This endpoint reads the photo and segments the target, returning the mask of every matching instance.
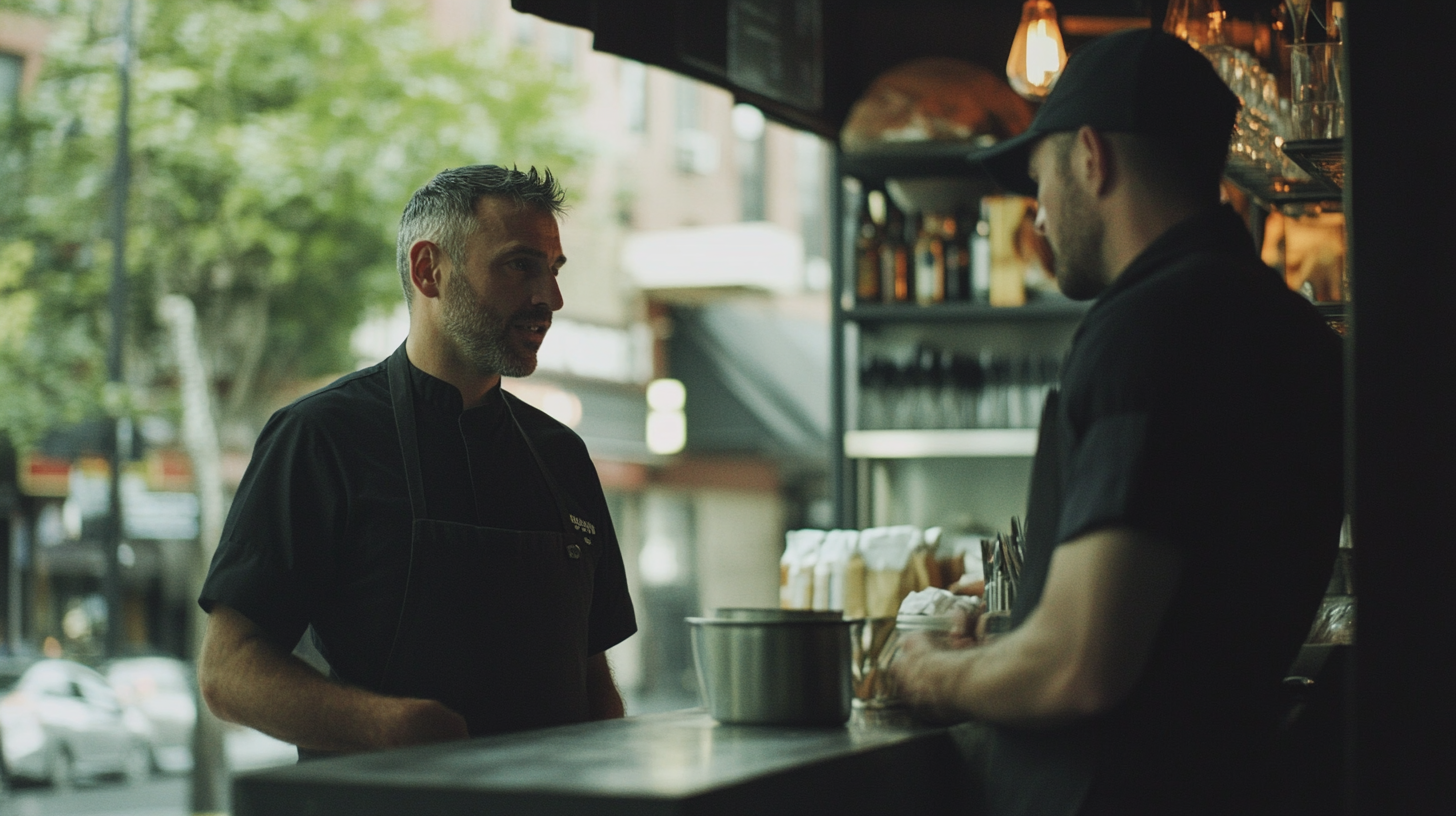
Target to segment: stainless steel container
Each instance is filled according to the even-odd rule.
[[[857,622],[842,619],[839,613],[767,609],[719,609],[710,617],[690,618],[693,650],[703,700],[713,718],[727,724],[802,725],[841,725],[849,719],[851,708],[851,629]]]

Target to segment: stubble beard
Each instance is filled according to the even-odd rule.
[[[1053,252],[1056,277],[1060,291],[1067,297],[1074,300],[1088,300],[1096,297],[1107,287],[1103,261],[1104,227],[1093,214],[1092,201],[1078,190],[1073,201],[1067,201],[1064,211],[1067,215],[1054,241],[1048,236]]]
[[[524,377],[533,373],[537,366],[537,356],[535,350],[514,348],[510,336],[511,322],[489,306],[475,306],[475,295],[468,281],[462,277],[455,277],[443,287],[443,330],[464,360],[483,376],[499,375],[513,377]]]

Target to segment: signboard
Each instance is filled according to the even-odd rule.
[[[821,111],[823,107],[823,32],[821,0],[730,0],[728,7],[727,45],[727,78],[734,85],[770,99],[810,111]]]

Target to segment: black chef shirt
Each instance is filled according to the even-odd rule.
[[[263,429],[236,496],[199,600],[206,611],[220,602],[254,621],[279,647],[291,649],[310,622],[320,631],[343,632],[347,642],[318,645],[342,678],[368,686],[377,678],[352,676],[350,655],[383,654],[392,641],[403,597],[410,551],[412,514],[392,405],[383,361],[306,396],[275,413]],[[506,412],[504,399],[549,468],[568,502],[596,527],[603,550],[596,569],[588,637],[589,654],[599,653],[629,637],[636,628],[620,552],[596,472],[581,439],[558,421],[495,387],[480,405],[464,411],[459,390],[409,364],[428,518],[503,529],[562,531],[563,519],[529,450]]]
[[[1037,731],[998,727],[990,782],[993,813],[1160,812],[1215,806],[1250,783],[1248,774],[1274,724],[1279,685],[1309,627],[1333,564],[1342,512],[1342,358],[1339,338],[1310,306],[1259,260],[1243,222],[1226,207],[1181,222],[1150,245],[1098,299],[1075,334],[1058,395],[1048,404],[1033,470],[1026,564],[1012,619],[1018,624],[1038,605],[1054,547],[1102,528],[1122,525],[1153,535],[1179,552],[1182,573],[1140,680],[1126,701],[1106,715],[1068,727]]]

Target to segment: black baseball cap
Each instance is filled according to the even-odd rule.
[[[1225,150],[1241,102],[1217,74],[1209,61],[1184,41],[1157,29],[1137,29],[1104,36],[1077,49],[1026,132],[987,149],[977,157],[1003,188],[1023,195],[1036,196],[1037,187],[1027,173],[1029,154],[1040,139],[1049,134],[1074,131],[1087,124],[1100,131],[1148,134],[1184,142],[1222,144]]]

